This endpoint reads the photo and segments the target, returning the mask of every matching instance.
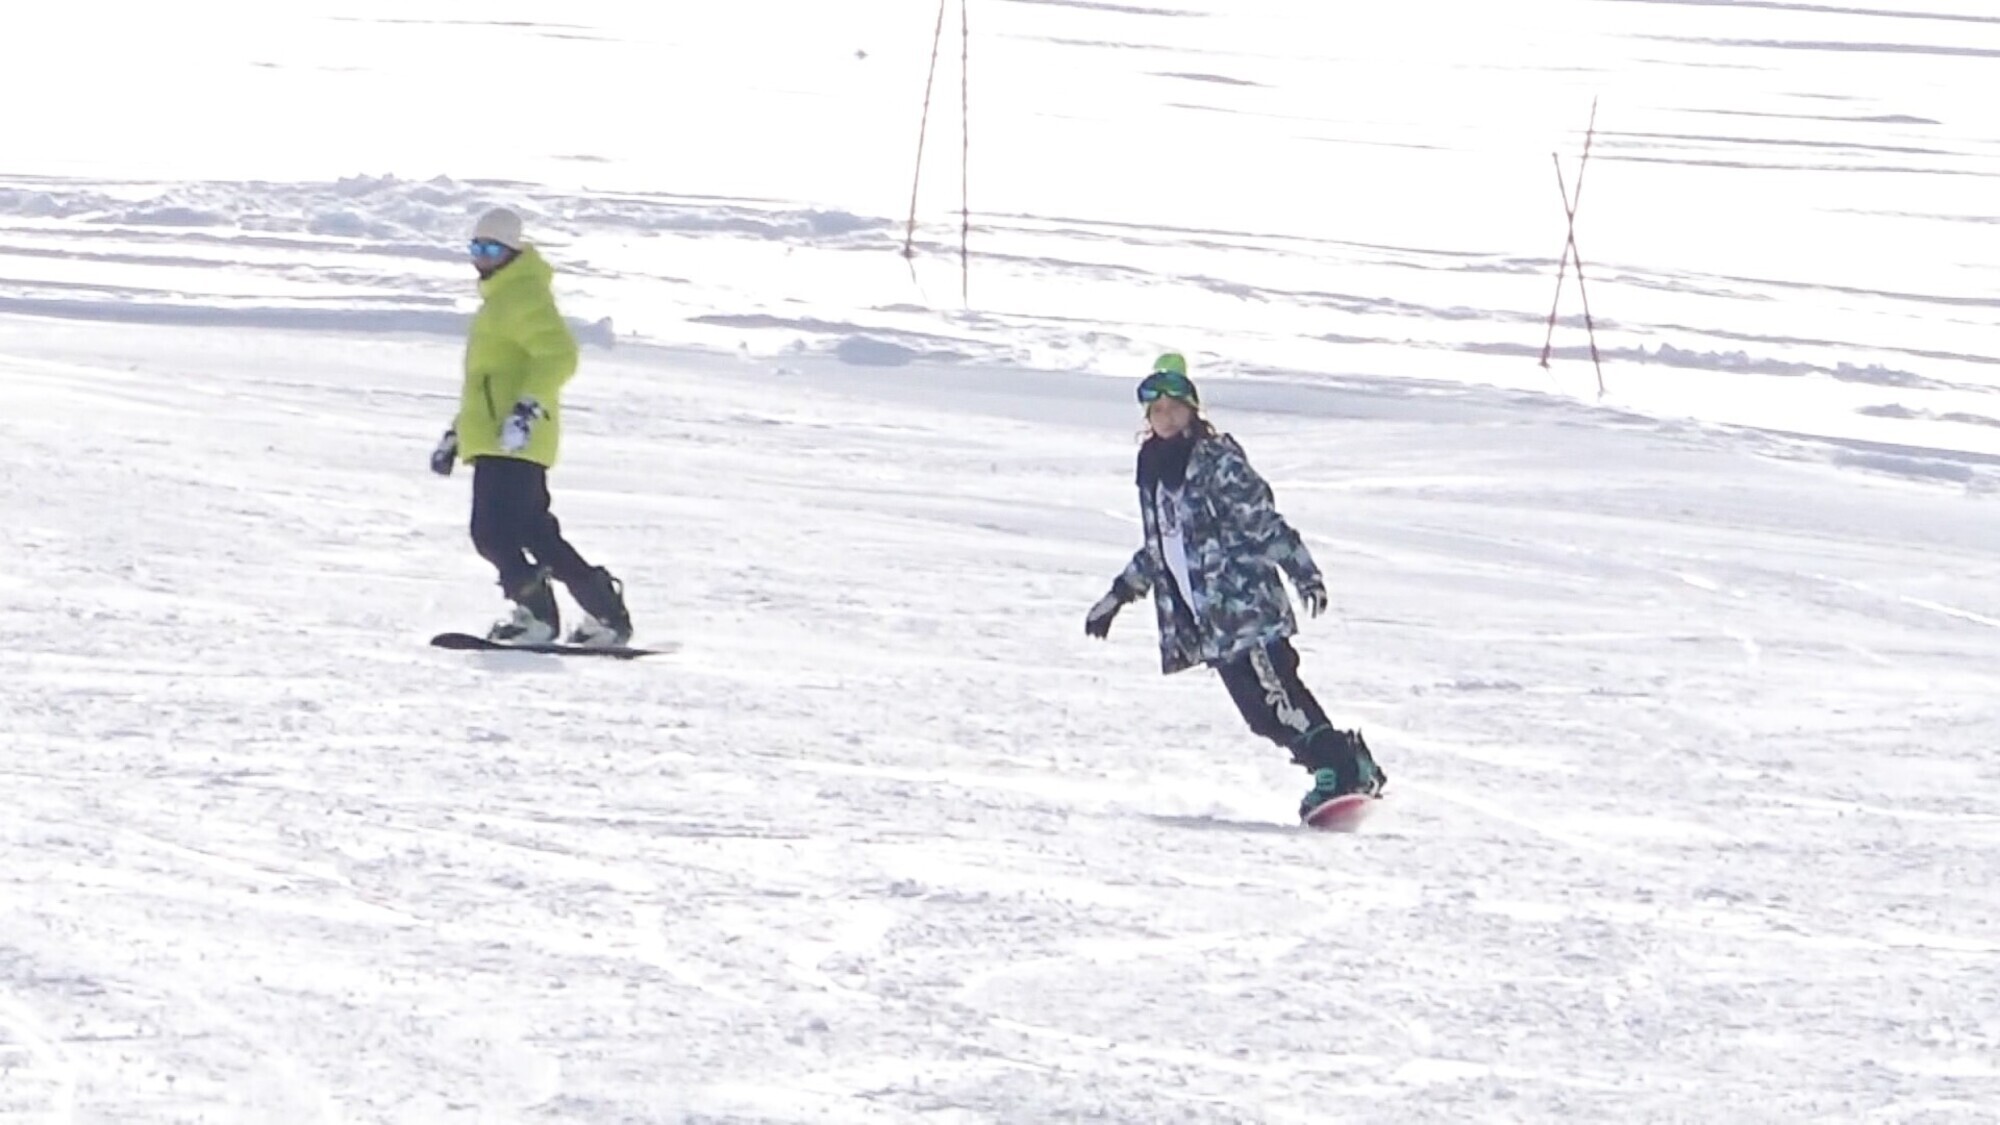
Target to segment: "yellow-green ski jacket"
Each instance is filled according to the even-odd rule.
[[[551,466],[556,462],[560,433],[560,392],[578,365],[578,344],[556,307],[552,291],[553,270],[533,247],[524,247],[517,258],[478,285],[484,301],[472,321],[465,354],[465,378],[456,423],[461,461],[483,456],[509,456]],[[532,397],[546,414],[532,425],[530,442],[518,452],[502,450],[499,431],[519,400]]]

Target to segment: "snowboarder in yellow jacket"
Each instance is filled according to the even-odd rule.
[[[473,466],[471,536],[478,552],[496,567],[502,592],[513,602],[512,613],[489,629],[488,639],[512,643],[546,643],[559,637],[562,623],[550,579],[565,585],[586,617],[567,640],[585,645],[624,645],[633,631],[622,593],[622,584],[604,568],[590,565],[564,538],[551,509],[546,473],[557,461],[561,415],[560,394],[578,365],[578,344],[556,306],[552,290],[553,271],[539,252],[525,241],[518,214],[497,208],[479,218],[469,248],[483,300],[469,330],[459,413],[430,458],[433,471],[447,476],[461,459]]]

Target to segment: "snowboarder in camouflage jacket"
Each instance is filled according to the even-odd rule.
[[[1252,730],[1290,750],[1294,761],[1314,774],[1314,787],[1301,802],[1301,818],[1334,796],[1357,792],[1378,794],[1386,780],[1358,731],[1336,730],[1298,675],[1298,656],[1290,641],[1298,625],[1279,572],[1290,578],[1302,605],[1315,617],[1328,605],[1324,578],[1301,537],[1276,510],[1273,493],[1234,438],[1219,432],[1202,416],[1199,398],[1180,354],[1162,355],[1137,390],[1152,434],[1139,451],[1136,477],[1145,542],[1086,617],[1086,633],[1102,639],[1122,606],[1150,593],[1154,599],[1163,673],[1172,674],[1201,664],[1216,668]]]

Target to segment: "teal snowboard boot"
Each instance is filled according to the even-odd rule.
[[[1321,726],[1308,733],[1295,748],[1293,760],[1312,772],[1315,785],[1302,801],[1302,808],[1308,809],[1333,798],[1351,793],[1379,796],[1387,781],[1387,775],[1378,765],[1360,732]]]
[[[1336,769],[1324,768],[1313,772],[1314,787],[1306,793],[1301,800],[1299,808],[1299,818],[1304,822],[1315,809],[1341,795],[1340,779]]]

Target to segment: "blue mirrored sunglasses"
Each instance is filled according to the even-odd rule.
[[[1149,404],[1163,397],[1193,402],[1195,397],[1191,382],[1185,375],[1168,371],[1156,371],[1142,380],[1137,389],[1137,400],[1143,404]]]
[[[472,257],[479,260],[498,260],[513,252],[511,247],[497,241],[486,239],[475,239],[469,243],[469,252]]]

